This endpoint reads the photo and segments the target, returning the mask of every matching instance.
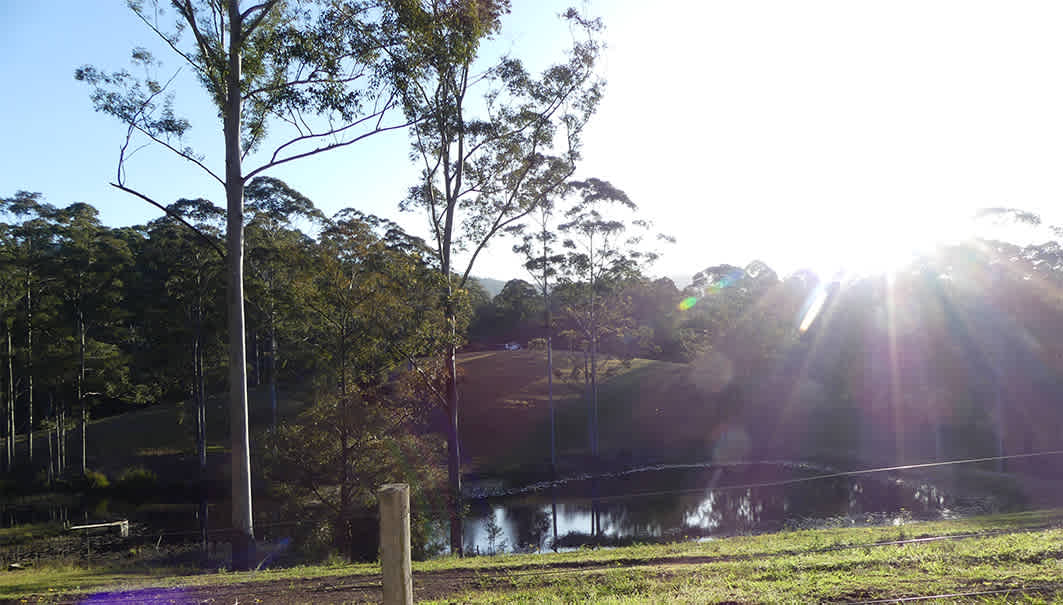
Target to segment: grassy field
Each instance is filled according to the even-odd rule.
[[[484,603],[811,602],[859,602],[950,594],[956,602],[1063,602],[1063,510],[1047,511],[882,527],[823,529],[721,539],[707,542],[652,545],[551,554],[439,559],[414,564],[415,589],[419,602]],[[215,602],[340,603],[380,601],[380,577],[376,565],[333,565],[240,573],[115,566],[100,568],[69,566],[30,569],[0,574],[0,598],[13,602],[58,603],[106,591],[110,602]]]
[[[524,350],[471,353],[460,355],[463,451],[469,470],[505,471],[516,467],[539,464],[549,460],[549,413],[544,352]],[[195,474],[195,447],[190,412],[177,405],[165,404],[89,422],[87,446],[88,467],[114,477],[126,468],[145,466],[163,477],[179,472]],[[602,446],[608,452],[622,445],[630,449],[630,423],[658,420],[651,426],[690,426],[677,420],[677,415],[691,412],[666,403],[647,410],[650,401],[684,401],[669,390],[683,387],[684,365],[637,359],[626,365],[614,360],[602,362]],[[559,426],[558,438],[562,456],[583,456],[587,448],[587,408],[582,381],[554,380]],[[228,461],[228,409],[223,396],[208,400],[208,440],[211,466],[221,472]],[[262,387],[249,391],[252,427],[265,427],[270,415],[266,389]],[[279,401],[280,419],[293,416],[303,407],[305,394],[282,391]],[[68,432],[70,465],[80,466],[80,429],[75,423]],[[559,352],[554,357],[559,372],[568,375],[574,363],[582,363],[582,355]],[[34,434],[35,458],[42,465],[47,458],[47,435],[41,430]],[[643,431],[636,446],[645,448],[655,441],[659,446],[658,431]],[[26,439],[20,435],[16,440],[16,459],[26,459]]]
[[[721,461],[750,459],[751,438],[739,427],[729,425],[712,404],[697,371],[688,365],[634,358],[626,364],[616,360],[603,360],[600,390],[600,441],[605,465],[627,468],[644,463],[680,463],[711,459]],[[462,448],[465,472],[507,477],[516,482],[538,480],[549,470],[550,446],[548,391],[543,351],[522,350],[467,353],[459,356]],[[124,469],[144,466],[163,478],[175,477],[194,482],[198,476],[191,422],[185,421],[180,406],[159,405],[89,423],[89,468],[104,471],[113,481]],[[588,404],[582,380],[558,379],[554,381],[559,467],[562,475],[583,472],[588,468]],[[210,478],[224,486],[228,471],[227,407],[222,397],[209,401],[208,428]],[[264,388],[251,390],[252,427],[264,428],[269,419],[269,403]],[[303,407],[306,395],[282,390],[279,403],[281,419],[294,416]],[[555,354],[556,373],[569,375],[574,364],[583,365],[582,355],[560,351]],[[934,477],[954,492],[961,493],[969,486],[956,484],[955,471]],[[78,466],[79,430],[70,431],[70,465]],[[43,433],[36,434],[38,461],[48,457]],[[1031,498],[1028,505],[1057,506],[1058,498]],[[24,436],[18,440],[19,459],[24,461]],[[995,476],[988,490],[998,490],[1000,478]],[[1056,495],[1058,488],[1040,490]]]
[[[113,479],[127,468],[144,467],[150,469],[161,477],[183,476],[194,479],[198,476],[192,410],[176,404],[158,404],[122,414],[89,421],[86,448],[88,468],[104,473]],[[213,469],[219,471],[228,464],[228,406],[222,396],[208,398],[207,413],[208,458]],[[265,427],[270,417],[268,394],[264,386],[249,390],[250,417],[253,427]],[[80,469],[80,425],[72,421],[68,428],[68,466]],[[280,418],[295,415],[302,406],[302,396],[283,392],[278,404]],[[48,440],[45,431],[37,431],[34,435],[35,466],[42,467],[48,460]],[[27,458],[25,434],[16,438],[16,460],[23,461]]]
[[[686,461],[703,458],[720,436],[712,431],[718,423],[715,410],[705,405],[687,365],[641,359],[623,363],[615,359],[600,361],[600,443],[606,460]],[[517,469],[546,468],[550,459],[548,387],[544,352],[524,350],[470,353],[459,355],[462,441],[466,472],[505,474]],[[89,468],[106,473],[112,480],[127,468],[146,467],[161,477],[197,478],[191,411],[174,404],[164,404],[89,422],[87,452]],[[582,353],[555,352],[555,373],[564,376],[554,379],[558,449],[564,471],[566,460],[573,469],[584,469],[588,450],[588,403],[583,378],[569,379],[573,365],[583,366]],[[208,449],[212,475],[220,480],[227,474],[228,430],[227,402],[220,395],[208,401]],[[251,427],[265,428],[270,416],[266,389],[250,389]],[[280,419],[294,416],[303,407],[306,394],[282,390],[279,402]],[[68,432],[70,466],[80,466],[80,428],[73,424]],[[41,430],[35,434],[35,461],[42,466],[47,458],[47,435]],[[16,439],[16,459],[26,460],[25,436]]]
[[[501,473],[520,467],[546,466],[550,457],[548,385],[544,352],[523,350],[475,353],[459,356],[459,362],[463,377],[461,385],[463,452],[468,457],[470,470]],[[692,400],[686,365],[635,358],[626,363],[615,360],[600,361],[600,441],[603,453],[609,457],[645,458],[664,455],[682,459],[692,447],[704,444],[708,438],[706,410],[688,405]],[[557,416],[557,445],[563,468],[565,459],[576,460],[588,454],[587,421],[589,410],[582,379],[557,378],[553,383]],[[555,373],[568,377],[574,364],[583,365],[583,355],[558,351],[554,355]]]

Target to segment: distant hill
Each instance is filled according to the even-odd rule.
[[[493,298],[501,292],[507,282],[506,281],[492,278],[478,277],[473,277],[472,279],[476,280],[488,293]]]

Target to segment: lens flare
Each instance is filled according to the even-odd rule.
[[[682,300],[678,305],[679,310],[684,311],[688,310],[694,306],[698,301],[698,297],[689,297]]]
[[[820,286],[813,294],[811,299],[807,305],[805,310],[798,330],[802,333],[807,331],[815,321],[822,309],[827,299],[827,293],[825,289]]]

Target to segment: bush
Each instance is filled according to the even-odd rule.
[[[307,526],[296,535],[295,550],[299,560],[303,562],[318,563],[334,559],[338,556],[333,541],[333,523],[326,519],[321,519],[316,523]]]
[[[116,482],[116,487],[124,491],[131,493],[137,493],[153,490],[158,484],[158,477],[154,472],[143,467],[133,467],[123,470]]]
[[[90,470],[86,470],[84,479],[87,489],[94,490],[105,489],[109,487],[110,483],[106,475],[102,472]]]

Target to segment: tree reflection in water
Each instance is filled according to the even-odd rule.
[[[556,547],[621,544],[642,541],[661,541],[778,530],[792,523],[802,524],[811,519],[847,519],[846,523],[858,523],[870,516],[911,515],[923,518],[936,518],[951,504],[949,496],[933,485],[911,484],[883,477],[834,478],[763,487],[732,487],[812,476],[810,471],[793,465],[760,464],[717,468],[669,468],[564,482],[544,489],[472,501],[466,529],[470,547],[481,552],[489,551],[489,519],[499,526],[494,540],[504,540],[513,551],[533,552]]]

